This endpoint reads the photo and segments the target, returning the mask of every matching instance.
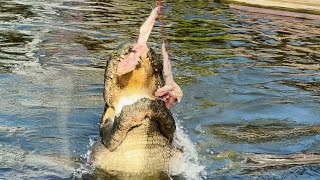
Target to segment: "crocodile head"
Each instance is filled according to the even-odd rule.
[[[119,73],[119,70],[133,61],[130,57],[134,52],[132,52],[137,45],[134,43],[124,43],[116,50],[112,53],[106,67],[105,76],[105,90],[104,95],[105,101],[108,107],[113,108],[117,113],[121,112],[122,106],[131,104],[137,100],[141,98],[146,97],[151,99],[155,99],[154,95],[156,90],[164,84],[163,71],[162,61],[158,55],[149,47],[139,47],[141,52],[137,58],[139,59],[138,64],[133,67],[135,68],[126,73]]]

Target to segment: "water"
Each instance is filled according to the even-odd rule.
[[[172,110],[185,133],[179,134],[183,137],[187,134],[191,141],[186,138],[182,138],[191,154],[197,152],[200,165],[186,160],[190,167],[205,168],[205,178],[210,179],[320,179],[319,166],[315,165],[276,169],[264,169],[247,174],[242,167],[244,153],[274,154],[275,155],[297,153],[319,153],[320,141],[320,132],[316,129],[311,132],[310,127],[318,127],[320,120],[320,64],[320,23],[315,21],[244,12],[229,9],[225,6],[208,1],[165,2],[165,12],[175,77],[185,94],[182,102]],[[56,0],[52,1],[18,0],[1,2],[0,9],[0,173],[0,179],[73,179],[73,173],[86,169],[86,155],[90,149],[90,139],[98,139],[98,123],[103,110],[103,76],[105,63],[110,52],[125,40],[137,38],[138,28],[151,11],[153,2],[116,0],[104,2],[87,0],[77,1]],[[160,29],[157,23],[150,41],[156,51],[160,53]],[[189,171],[187,178],[196,177],[197,171]]]

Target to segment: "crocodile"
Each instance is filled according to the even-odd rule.
[[[173,80],[170,63],[168,59],[168,55],[164,43],[162,47],[163,61],[146,43],[156,20],[159,9],[159,6],[153,10],[148,18],[141,27],[138,41],[134,43],[126,43],[120,46],[117,50],[113,52],[110,58],[107,62],[105,73],[105,89],[104,94],[105,106],[103,115],[99,127],[100,133],[100,137],[94,145],[92,152],[92,163],[98,173],[103,174],[120,179],[151,179],[167,179],[169,175],[170,162],[173,156],[179,154],[180,150],[173,143],[174,135],[176,128],[175,121],[169,109],[176,101],[180,101],[182,96],[182,92],[180,88]]]

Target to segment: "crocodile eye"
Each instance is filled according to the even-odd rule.
[[[133,50],[133,47],[129,47],[128,51],[129,53],[136,52],[136,50]]]

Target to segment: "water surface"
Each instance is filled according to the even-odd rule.
[[[206,179],[252,179],[256,178],[315,179],[320,178],[319,166],[306,166],[256,171],[256,173],[246,173],[242,167],[242,154],[249,153],[278,154],[307,153],[319,153],[320,141],[320,133],[317,129],[310,132],[310,127],[318,127],[320,120],[320,50],[320,23],[315,21],[244,12],[230,9],[223,5],[207,1],[165,2],[166,22],[171,56],[176,80],[184,91],[183,101],[172,110],[182,128],[191,140],[198,153],[199,163],[205,167]],[[56,0],[52,1],[12,0],[0,4],[0,173],[0,179],[71,179],[85,169],[86,158],[91,140],[96,140],[98,136],[98,125],[103,108],[103,79],[104,67],[110,53],[123,41],[136,39],[139,27],[151,11],[153,2],[137,1],[92,1],[88,0],[76,1]],[[160,53],[160,24],[157,23],[149,42],[156,51]],[[291,133],[299,129],[299,133]]]

